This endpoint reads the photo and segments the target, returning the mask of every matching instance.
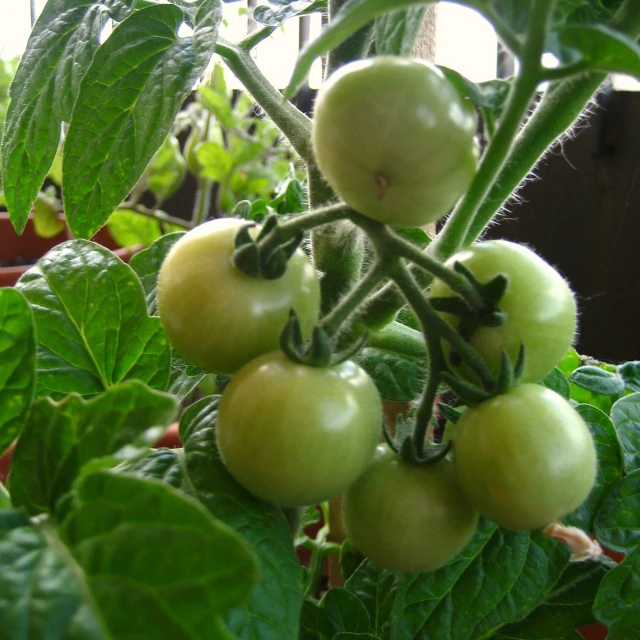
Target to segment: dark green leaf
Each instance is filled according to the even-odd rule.
[[[34,394],[36,379],[36,342],[33,316],[25,298],[17,289],[3,288],[0,292],[0,374],[0,456],[17,437],[25,423]]]
[[[85,599],[82,585],[79,580],[78,570],[61,552],[62,545],[51,544],[21,511],[0,510],[0,565],[3,569],[0,573],[0,636],[5,640],[89,640],[108,640],[107,635]]]
[[[20,279],[17,286],[27,299],[34,313],[38,343],[37,365],[38,369],[37,395],[58,397],[74,392],[85,395],[98,393],[123,380],[138,379],[157,389],[167,389],[169,371],[170,349],[158,318],[148,317],[141,284],[132,270],[108,250],[92,242],[77,240],[61,244],[54,248]]]
[[[541,381],[543,385],[559,394],[566,399],[569,400],[570,396],[570,385],[568,380],[564,374],[557,368],[556,368]]]
[[[91,237],[107,220],[113,211],[127,196],[168,134],[176,114],[209,60],[216,38],[221,13],[220,0],[205,0],[199,3],[193,36],[179,37],[178,30],[184,19],[184,13],[174,5],[156,4],[137,11],[122,22],[100,48],[83,80],[73,111],[65,144],[63,167],[63,191],[66,215],[70,227],[77,237]]]
[[[619,374],[625,382],[626,388],[634,392],[640,392],[640,361],[635,361],[633,362],[628,362],[618,367],[618,372]]]
[[[626,472],[630,472],[640,467],[640,393],[634,393],[618,400],[613,406],[611,410],[611,419],[615,427],[622,447],[624,467]]]
[[[150,389],[138,381],[131,381],[121,384],[88,401],[74,394],[57,403],[45,398],[33,407],[13,456],[9,487],[14,505],[23,507],[31,514],[52,510],[57,499],[69,490],[81,467],[92,459],[113,456],[112,465],[136,452],[138,448],[154,445],[177,415],[177,403],[172,396]]]
[[[58,148],[62,121],[69,122],[82,78],[87,71],[99,46],[99,37],[108,18],[122,20],[134,1],[108,0],[49,0],[34,26],[11,89],[11,103],[8,111],[2,149],[2,179],[9,211],[19,233],[24,229],[33,203],[52,164]]]
[[[363,603],[369,614],[371,632],[385,639],[390,638],[389,633],[391,622],[392,612],[394,608],[397,592],[397,579],[395,574],[382,569],[372,562],[366,561],[361,564],[347,581],[346,589],[355,594]]]
[[[171,449],[161,448],[153,451],[146,456],[133,462],[121,465],[118,470],[143,478],[151,478],[170,485],[186,494],[192,495],[188,480],[184,471],[184,453],[182,449]]]
[[[253,16],[257,23],[267,26],[278,27],[288,20],[300,15],[304,15],[316,12],[326,12],[328,8],[328,4],[327,0],[294,0],[290,2],[272,2],[277,8],[265,6],[259,6],[255,8]]]
[[[215,520],[202,505],[165,484],[129,475],[102,471],[85,476],[77,485],[72,510],[62,523],[61,536],[85,574],[85,579],[101,618],[113,638],[146,638],[180,640],[229,638],[220,615],[245,600],[257,578],[256,561],[247,544],[226,526]]]
[[[391,55],[410,56],[414,42],[419,31],[426,11],[425,7],[415,7],[408,9],[384,14],[375,19],[375,46],[377,55]]]
[[[362,602],[353,593],[341,588],[333,588],[326,593],[319,605],[309,601],[305,601],[302,612],[300,626],[300,640],[333,640],[334,636],[340,632],[365,633],[369,630],[370,622],[367,610]]]
[[[172,354],[168,392],[175,396],[182,401],[191,393],[207,374],[195,366],[189,363],[173,349]]]
[[[575,408],[588,425],[594,439],[598,463],[598,468],[595,483],[588,497],[579,508],[564,520],[568,524],[581,528],[588,533],[594,532],[596,516],[613,488],[618,483],[622,476],[622,450],[614,427],[608,416],[603,412],[595,407],[582,404]]]
[[[220,460],[215,441],[215,424],[219,397],[209,397],[197,402],[186,410],[181,419],[180,434],[185,446],[185,465],[190,484],[196,496],[218,518],[240,533],[253,547],[260,564],[260,582],[254,589],[245,605],[232,610],[225,618],[230,630],[241,640],[294,640],[297,636],[300,611],[302,604],[302,588],[299,564],[295,554],[287,521],[279,508],[265,503],[254,497],[234,481]]]
[[[508,640],[565,640],[578,627],[595,622],[592,606],[601,580],[614,563],[605,558],[602,562],[596,561],[577,562],[569,564],[547,598],[546,602],[536,609],[522,621],[506,625],[492,638]]]
[[[485,637],[496,632],[503,626],[523,619],[547,599],[566,568],[569,557],[568,549],[539,532],[527,533],[515,533],[503,531],[488,521],[482,520],[476,534],[464,551],[451,562],[440,569],[430,573],[394,575],[372,567],[372,562],[364,563],[347,582],[347,587],[362,599],[372,619],[372,632],[384,638],[402,638],[450,640],[468,640]],[[456,611],[464,611],[464,615],[456,615]],[[380,594],[381,583],[385,587]]]
[[[603,71],[611,73],[622,73],[640,77],[640,47],[632,39],[602,25],[592,26],[571,26],[564,29],[554,38],[549,42],[549,48],[559,59],[563,64],[571,64],[580,63],[593,71]]]
[[[638,546],[640,542],[640,470],[639,468],[623,478],[609,495],[604,505],[598,514],[596,522],[596,531],[598,539],[601,543],[612,549],[622,552],[628,551]]]
[[[159,270],[167,254],[171,248],[184,234],[183,232],[176,232],[163,236],[154,242],[148,249],[138,252],[131,258],[130,265],[141,281],[145,296],[149,315],[157,315],[157,282]]]
[[[367,347],[358,354],[355,360],[373,379],[380,394],[384,400],[397,401],[411,401],[420,395],[426,375],[425,362],[415,358],[380,349]]]
[[[332,640],[379,640],[378,637],[368,633],[359,633],[343,632],[339,632],[333,636]]]
[[[640,548],[637,548],[626,556],[622,563],[607,574],[602,581],[594,605],[594,611],[598,619],[608,627],[609,632],[606,640],[637,640],[640,635]]]
[[[593,393],[611,396],[619,395],[624,392],[625,384],[623,379],[616,373],[612,373],[596,366],[584,366],[577,369],[569,376],[569,380],[575,384]]]

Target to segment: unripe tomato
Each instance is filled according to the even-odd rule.
[[[278,348],[280,334],[287,321],[292,308],[296,311],[304,337],[308,337],[319,314],[320,304],[319,280],[312,265],[302,250],[297,250],[289,260],[285,274],[278,280],[253,279],[236,268],[232,260],[235,236],[238,230],[247,221],[226,218],[210,221],[191,230],[174,245],[163,262],[158,278],[158,309],[163,326],[171,343],[182,356],[205,371],[222,374],[233,374],[246,363],[258,356]]]
[[[325,178],[341,198],[355,210],[377,221],[397,227],[416,227],[441,218],[469,186],[476,170],[478,151],[474,137],[477,125],[475,111],[460,96],[453,86],[436,67],[421,60],[385,56],[348,63],[334,73],[320,90],[316,101],[313,122],[313,143],[318,164]]]
[[[385,569],[398,572],[413,572],[434,570],[445,564],[464,548],[477,529],[478,513],[460,487],[452,464],[447,458],[433,465],[419,466],[406,463],[386,445],[379,445],[373,462],[367,470],[347,492],[343,499],[343,518],[349,537],[357,549]]]
[[[498,305],[506,315],[506,322],[498,327],[483,326],[476,329],[470,340],[471,345],[478,351],[493,374],[498,375],[503,350],[515,365],[522,342],[525,347],[525,366],[520,382],[536,382],[552,371],[564,356],[571,345],[575,335],[577,320],[576,306],[573,294],[566,280],[552,267],[530,249],[522,245],[502,240],[496,240],[475,244],[451,257],[446,263],[451,268],[456,261],[462,263],[482,284],[502,273],[508,278],[507,288]],[[430,297],[446,297],[455,296],[451,289],[441,281],[435,279],[430,292]],[[453,363],[449,360],[450,367],[462,377],[476,382],[474,374],[463,364]],[[440,314],[451,326],[458,327],[459,317],[449,314]],[[449,358],[451,350],[448,343],[443,343],[445,355]]]
[[[285,506],[300,506],[314,504],[334,498],[345,491],[369,465],[381,436],[382,424],[381,400],[375,385],[366,372],[353,362],[347,361],[336,366],[319,368],[294,363],[279,351],[255,359],[241,369],[224,391],[219,407],[216,435],[220,455],[234,478],[253,494],[267,501]]]
[[[453,439],[453,455],[458,478],[463,489],[480,513],[499,525],[512,530],[531,530],[555,521],[578,507],[588,495],[595,480],[596,468],[596,451],[590,431],[580,416],[567,401],[558,394],[540,385],[523,384],[502,395],[497,396],[467,410],[456,424]]]

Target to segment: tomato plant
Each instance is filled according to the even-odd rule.
[[[232,261],[235,235],[244,224],[241,220],[219,219],[202,225],[183,236],[174,246],[164,261],[158,277],[158,307],[163,326],[170,340],[179,353],[204,370],[217,373],[231,374],[254,358],[277,348],[280,334],[293,308],[298,315],[303,335],[308,336],[319,312],[320,290],[315,270],[303,252],[299,249],[290,260],[283,278],[268,280],[251,278],[237,269]]]
[[[500,274],[507,276],[507,288],[499,302],[500,310],[507,316],[502,326],[479,326],[471,335],[470,342],[481,355],[494,374],[498,372],[503,351],[507,353],[514,365],[522,343],[525,349],[525,363],[521,382],[535,382],[541,379],[557,365],[572,344],[576,329],[576,305],[573,294],[566,280],[552,267],[530,249],[522,245],[502,240],[494,240],[476,244],[451,257],[447,263],[452,266],[456,261],[464,266],[483,284]],[[430,293],[431,297],[448,297],[452,295],[451,289],[440,280],[435,280]],[[473,379],[473,373],[458,360],[451,367],[465,377]],[[457,326],[459,318],[450,314],[442,315],[452,325]],[[445,349],[450,357],[450,348],[445,344]]]
[[[313,129],[314,148],[320,169],[333,188],[354,209],[376,220],[398,227],[419,226],[441,218],[468,187],[474,175],[477,161],[476,116],[471,104],[464,101],[439,69],[420,60],[382,56],[345,65],[329,78],[320,91],[315,106]]]
[[[597,621],[608,626],[611,639],[637,637],[640,563],[640,363],[608,364],[568,351],[576,331],[576,309],[590,292],[581,277],[571,286],[532,249],[502,241],[479,242],[490,224],[497,234],[503,210],[552,146],[566,139],[608,73],[640,76],[640,4],[635,0],[463,0],[493,25],[509,77],[477,83],[455,71],[414,59],[428,0],[274,0],[249,8],[252,31],[234,43],[236,5],[219,0],[107,1],[47,0],[16,71],[0,66],[1,204],[19,234],[43,192],[74,235],[39,259],[11,289],[0,289],[0,480],[0,540],[0,635],[2,639],[272,640],[568,638]],[[288,88],[274,87],[257,64],[255,49],[289,20],[329,9],[323,29],[300,52]],[[615,171],[606,171],[599,153],[597,174],[626,198],[600,198],[595,258],[597,292],[617,283],[614,270],[596,268],[615,253],[629,217],[607,218],[618,201],[633,204],[634,192],[616,152]],[[105,224],[147,244],[127,264],[89,239]],[[559,249],[582,250],[583,212],[557,206]],[[320,57],[326,79],[311,109],[308,90],[293,98]],[[223,63],[243,88],[226,87]],[[616,554],[617,564],[602,555],[598,544]]]
[[[313,504],[334,498],[348,488],[369,464],[381,435],[382,409],[378,393],[372,380],[360,367],[350,361],[332,367],[318,368],[294,363],[278,351],[258,358],[241,369],[224,392],[220,406],[216,437],[221,456],[234,477],[254,494],[270,502],[289,506]]]
[[[453,440],[453,449],[457,475],[464,491],[481,513],[501,526],[516,530],[532,530],[561,518],[580,505],[588,495],[594,483],[596,471],[596,454],[592,437],[584,421],[568,402],[555,392],[536,384],[523,384],[504,394],[467,410],[456,425]]]
[[[434,465],[422,466],[407,464],[386,445],[381,445],[377,450],[375,459],[368,469],[346,493],[343,500],[343,516],[348,534],[354,545],[371,560],[391,571],[406,572],[433,571],[450,561],[469,541],[475,532],[478,520],[478,513],[461,489],[451,462],[445,459]]]

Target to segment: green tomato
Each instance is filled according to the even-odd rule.
[[[571,345],[575,335],[577,320],[575,299],[569,285],[557,271],[536,254],[525,246],[502,240],[479,242],[451,257],[446,263],[451,269],[455,262],[461,262],[482,284],[503,273],[508,279],[507,288],[498,306],[506,315],[506,322],[498,327],[478,327],[471,337],[470,343],[478,351],[493,374],[498,375],[502,353],[506,351],[514,365],[522,342],[525,347],[525,366],[520,382],[535,382],[545,377],[561,360]],[[465,364],[452,363],[450,356],[451,350],[447,342],[443,347],[452,370],[467,380],[478,381]],[[456,295],[441,280],[435,280],[430,291],[430,297],[448,297]],[[454,315],[440,314],[452,326],[456,328],[460,319]]]
[[[278,348],[280,334],[289,317],[290,309],[295,309],[304,337],[309,337],[320,310],[320,286],[315,270],[302,250],[297,250],[289,261],[284,276],[275,280],[253,279],[234,267],[233,260],[235,234],[246,221],[226,218],[210,221],[190,231],[173,246],[162,265],[158,281],[158,308],[163,327],[171,343],[182,356],[205,371],[221,374],[231,374],[256,357]]]
[[[374,462],[343,497],[343,517],[348,535],[356,548],[385,569],[398,572],[422,572],[434,570],[446,564],[464,548],[476,530],[479,514],[459,487],[452,462],[446,458],[433,465],[416,466],[406,463],[386,445],[379,445]]]
[[[279,351],[256,359],[241,369],[224,391],[219,407],[216,435],[220,454],[230,472],[238,482],[255,495],[267,501],[285,506],[303,506],[330,500],[345,491],[369,465],[381,436],[382,418],[381,400],[372,379],[354,362],[348,361],[333,367],[320,368],[294,363]]]
[[[475,137],[477,122],[475,112],[437,68],[421,60],[397,57],[377,57],[347,64],[334,73],[320,90],[315,105],[313,124],[313,143],[318,164],[325,178],[341,198],[355,210],[377,221],[397,227],[417,227],[441,218],[470,185],[476,170],[478,152]]]
[[[495,523],[512,530],[531,530],[555,521],[578,507],[589,494],[596,476],[596,451],[590,431],[580,416],[566,400],[556,393],[540,385],[525,384],[516,387],[507,394],[497,396],[466,411],[456,425],[453,442],[453,455],[458,478],[465,492],[481,513]]]

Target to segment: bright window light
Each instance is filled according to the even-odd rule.
[[[497,39],[493,27],[479,14],[473,10],[448,2],[442,2],[438,5],[436,35],[436,47],[435,62],[440,65],[452,68],[473,82],[481,82],[495,79],[497,74]]]

